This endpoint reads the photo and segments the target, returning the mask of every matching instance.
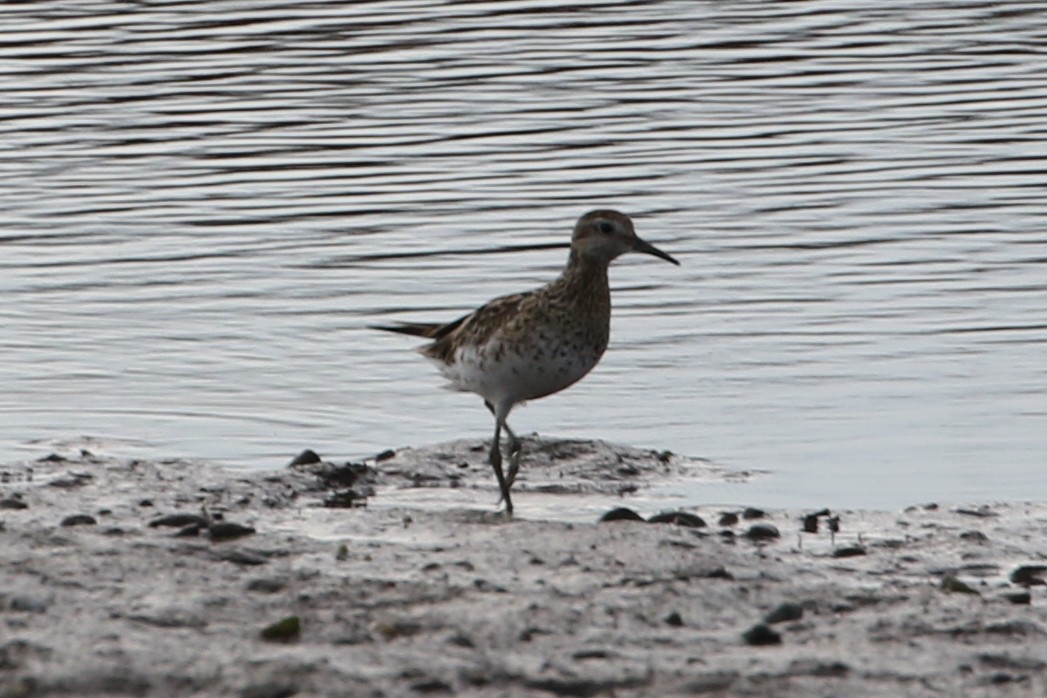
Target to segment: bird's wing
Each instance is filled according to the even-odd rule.
[[[424,335],[435,340],[423,349],[424,354],[439,361],[450,362],[457,346],[466,341],[471,344],[480,345],[485,343],[516,314],[534,293],[533,291],[499,297],[482,306],[473,312],[445,325],[439,327],[430,335]]]

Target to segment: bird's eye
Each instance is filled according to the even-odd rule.
[[[599,221],[596,226],[598,231],[602,234],[607,235],[611,234],[613,231],[613,226],[610,222],[606,221]]]

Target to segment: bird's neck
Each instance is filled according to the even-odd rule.
[[[567,265],[556,283],[561,286],[564,290],[582,297],[604,300],[609,304],[608,264],[603,260],[581,255],[572,249]]]

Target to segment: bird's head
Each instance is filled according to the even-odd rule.
[[[608,264],[614,259],[627,252],[634,251],[653,255],[677,265],[678,261],[636,235],[631,218],[614,210],[602,209],[592,211],[582,216],[575,226],[571,244],[572,252],[582,258]]]

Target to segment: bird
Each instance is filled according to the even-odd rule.
[[[611,261],[628,252],[641,252],[679,266],[678,260],[637,236],[631,217],[615,210],[598,208],[582,215],[574,226],[567,263],[558,277],[537,289],[495,298],[474,311],[447,323],[404,322],[370,326],[374,329],[409,335],[431,340],[418,350],[435,364],[454,390],[478,394],[494,417],[495,428],[488,459],[494,471],[508,517],[513,514],[510,490],[519,470],[521,443],[506,421],[514,406],[559,392],[580,380],[597,365],[609,343],[611,304],[608,270]],[[508,434],[509,469],[502,471],[501,432]]]

